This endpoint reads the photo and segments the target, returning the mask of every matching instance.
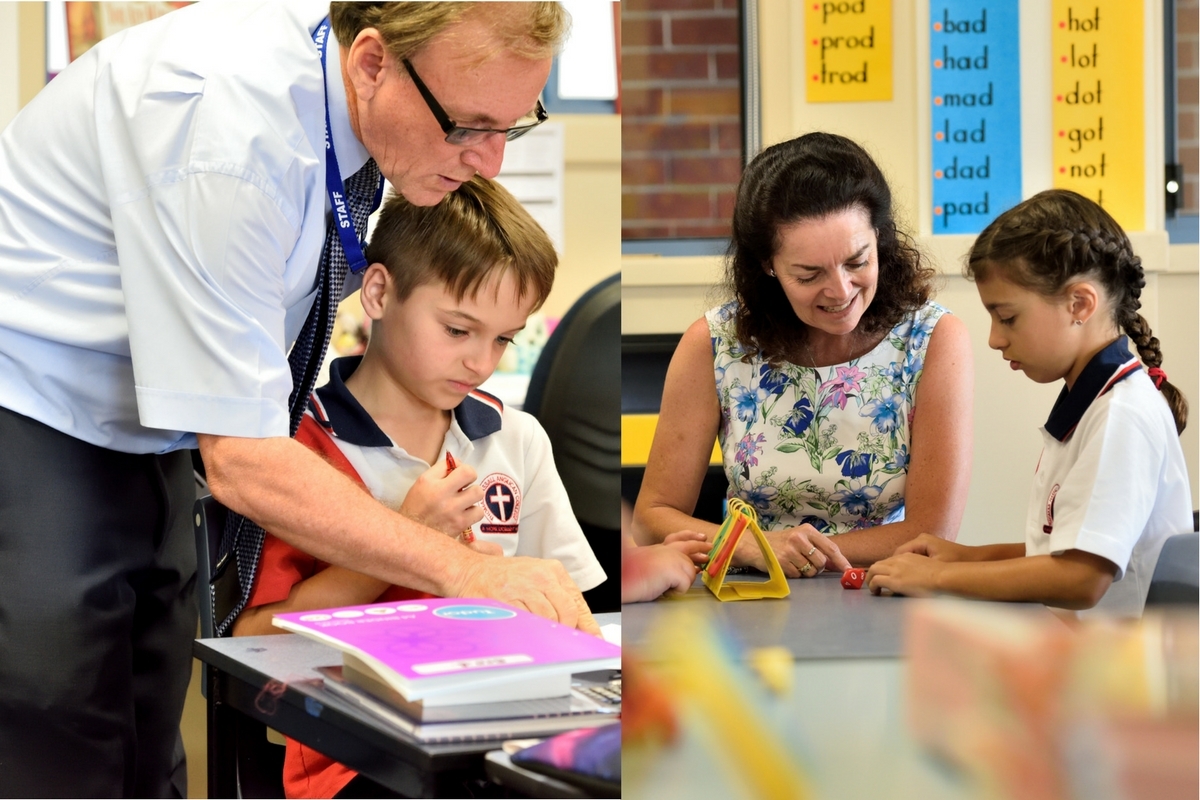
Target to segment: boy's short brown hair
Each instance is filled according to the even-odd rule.
[[[512,195],[497,183],[477,175],[433,206],[415,206],[398,193],[388,196],[365,253],[369,263],[382,263],[391,275],[398,298],[404,301],[416,287],[439,280],[459,301],[469,294],[474,296],[489,279],[511,273],[516,280],[519,299],[534,297],[534,310],[544,303],[551,290],[558,261],[556,252],[546,233]]]

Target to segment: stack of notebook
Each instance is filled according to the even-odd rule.
[[[492,600],[429,599],[276,615],[275,625],[319,640],[343,652],[343,665],[321,668],[327,690],[423,743],[544,736],[566,730],[616,722],[620,710],[619,683],[620,647]]]

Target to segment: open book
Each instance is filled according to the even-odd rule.
[[[513,701],[570,695],[572,673],[620,668],[620,648],[599,638],[489,599],[423,599],[275,615],[273,622],[278,627],[314,638],[343,651],[344,665],[359,673],[366,672],[410,701],[428,707]]]

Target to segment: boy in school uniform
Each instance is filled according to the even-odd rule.
[[[372,327],[365,355],[334,360],[328,384],[314,391],[296,437],[386,505],[456,538],[466,547],[499,556],[559,559],[582,592],[597,586],[606,577],[572,512],[545,432],[532,416],[509,408],[477,387],[491,375],[509,342],[549,294],[558,257],[544,232],[511,195],[499,185],[478,176],[452,192],[438,206],[418,207],[395,195],[386,202],[367,249],[361,300]],[[275,613],[430,596],[315,560],[268,533],[250,601],[233,626],[234,635],[280,633],[270,622]],[[284,778],[288,797],[333,797],[347,788],[356,773],[289,739]]]

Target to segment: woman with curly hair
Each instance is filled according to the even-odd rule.
[[[965,324],[929,299],[934,272],[894,221],[890,188],[878,167],[861,146],[837,134],[813,133],[767,148],[746,168],[738,188],[725,278],[731,301],[710,310],[684,333],[668,370],[659,420],[634,518],[644,540],[658,541],[685,528],[712,540],[718,526],[692,517],[714,439],[719,440],[730,496],[752,504],[787,577],[812,577],[823,570],[873,564],[923,532],[952,540],[956,536],[966,500],[971,458],[972,360]],[[765,569],[764,560],[752,541],[745,540],[732,563]]]

